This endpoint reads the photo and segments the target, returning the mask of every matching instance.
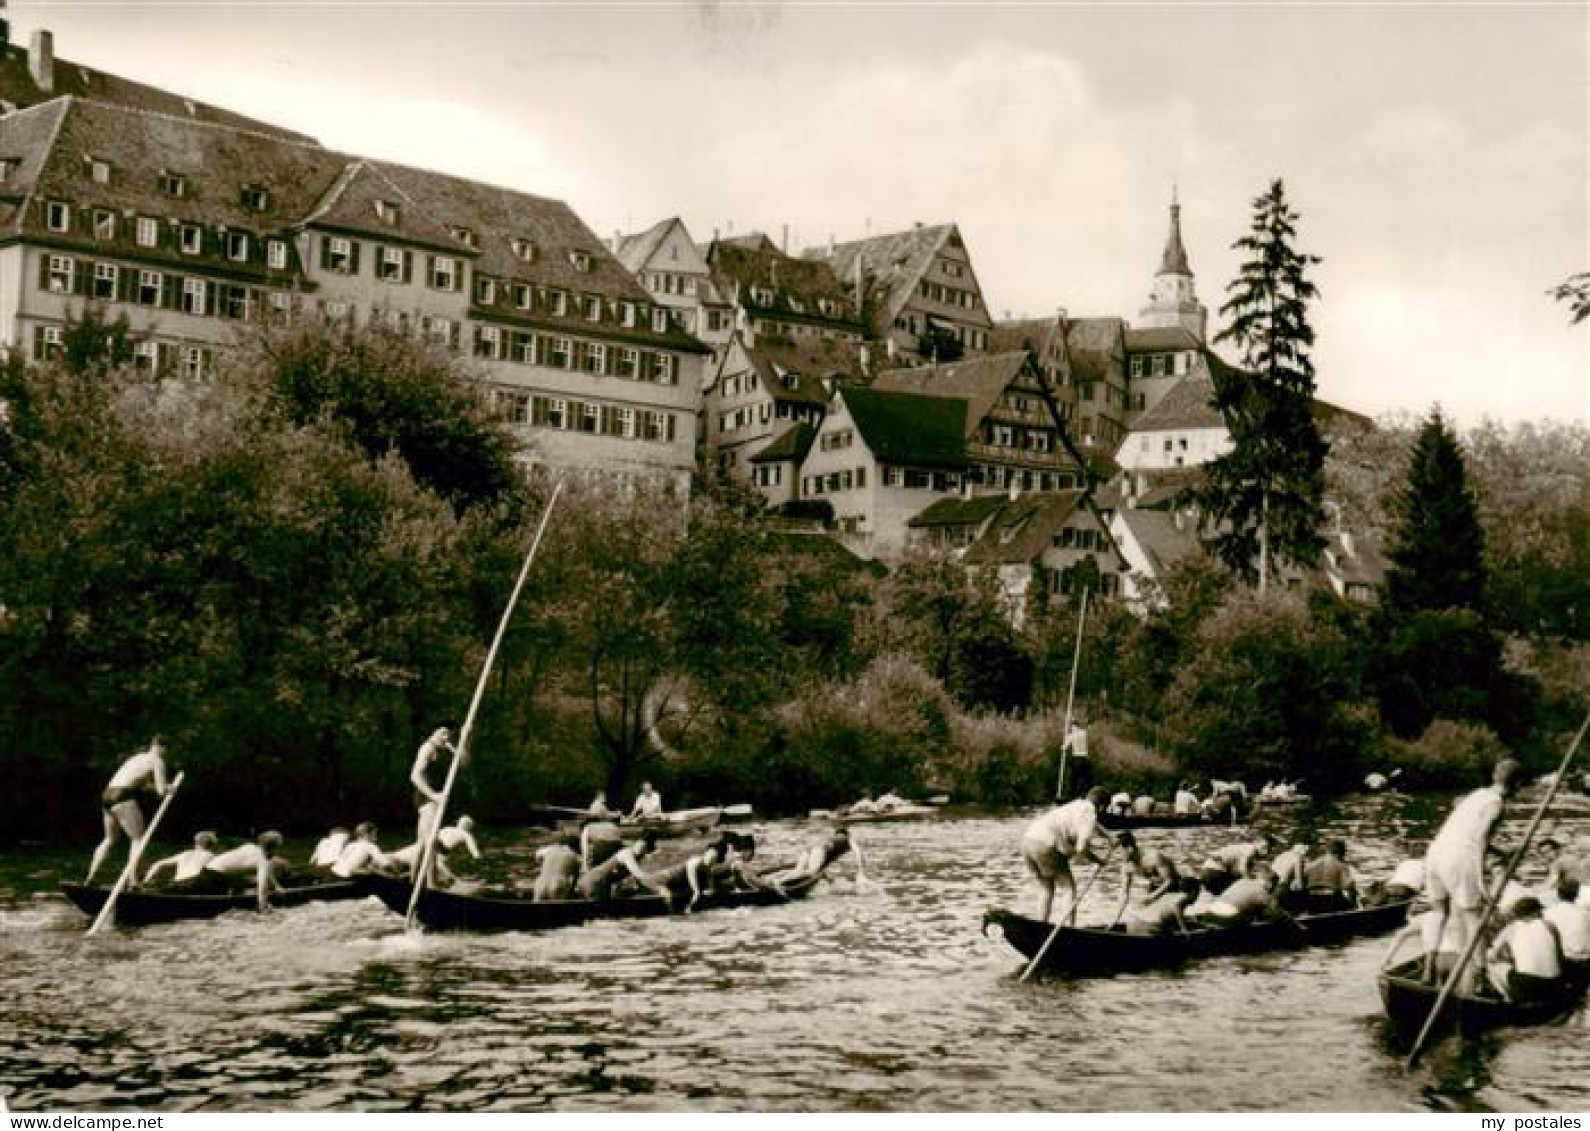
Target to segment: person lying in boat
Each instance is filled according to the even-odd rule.
[[[1098,807],[1105,801],[1103,788],[1095,787],[1083,798],[1058,806],[1031,822],[1024,832],[1020,848],[1026,866],[1043,891],[1039,919],[1049,921],[1056,887],[1061,888],[1065,898],[1060,921],[1065,922],[1075,911],[1076,890],[1071,870],[1072,863],[1102,863],[1101,858],[1092,852],[1092,843],[1096,836],[1107,843],[1107,838],[1097,828]]]
[[[172,873],[167,882],[173,885],[185,884],[197,878],[214,856],[218,837],[212,832],[205,831],[195,835],[192,848],[152,864],[145,873],[143,881],[146,885],[155,883],[160,872],[169,869]]]
[[[1270,850],[1270,842],[1268,836],[1262,833],[1255,836],[1253,840],[1226,845],[1211,852],[1200,867],[1200,884],[1212,896],[1218,896],[1228,887],[1239,879],[1249,877],[1255,861]]]
[[[875,799],[873,803],[875,811],[881,813],[888,813],[900,809],[909,807],[912,803],[899,795],[891,789]]]
[[[1578,900],[1581,893],[1581,883],[1574,875],[1564,875],[1558,880],[1557,902],[1545,910],[1544,918],[1557,930],[1564,958],[1573,963],[1590,963],[1590,907],[1579,904]]]
[[[1198,914],[1200,921],[1213,925],[1232,926],[1251,922],[1266,915],[1283,913],[1276,899],[1276,875],[1268,866],[1255,860],[1249,874],[1231,883]]]
[[[1424,862],[1422,858],[1409,858],[1400,862],[1380,888],[1375,903],[1401,902],[1414,899],[1421,893],[1424,885]]]
[[[854,850],[850,832],[842,826],[837,828],[821,841],[804,851],[789,868],[769,874],[763,878],[776,885],[782,886],[794,881],[820,875],[833,863]]]
[[[582,872],[578,882],[580,897],[590,900],[608,900],[614,898],[620,885],[629,879],[642,888],[671,901],[669,890],[651,877],[640,865],[640,860],[654,852],[657,839],[649,830],[639,840],[621,847],[619,851],[603,862]]]
[[[1503,930],[1492,945],[1488,954],[1492,986],[1507,999],[1519,1002],[1550,1000],[1560,987],[1563,973],[1563,946],[1557,928],[1545,919],[1540,902],[1533,896],[1525,896],[1519,900],[1514,910],[1514,919]]]
[[[541,867],[531,892],[534,901],[565,900],[573,898],[581,871],[579,838],[569,835],[537,850],[535,857]]]
[[[335,864],[351,839],[351,835],[348,829],[339,826],[331,829],[327,836],[320,839],[311,855],[308,863],[310,868],[329,871]]]
[[[1148,889],[1141,899],[1144,906],[1154,904],[1170,893],[1179,892],[1191,898],[1192,893],[1187,891],[1183,876],[1174,861],[1158,848],[1140,846],[1134,834],[1128,831],[1120,834],[1116,839],[1117,845],[1124,852],[1122,888],[1118,908],[1112,922],[1119,922],[1128,910],[1134,882],[1140,878],[1145,882]],[[1155,916],[1156,922],[1162,916]]]
[[[1174,797],[1173,810],[1175,814],[1184,816],[1197,814],[1202,809],[1198,798],[1187,782],[1183,781],[1179,783]]]
[[[454,825],[438,831],[432,862],[432,875],[429,882],[438,887],[451,887],[459,881],[449,862],[465,857],[475,860],[480,859],[480,851],[472,832],[474,825],[471,817],[461,816]],[[389,866],[412,873],[417,866],[424,848],[417,843],[408,845],[390,854],[386,858]]]
[[[330,871],[332,876],[340,880],[349,879],[356,875],[369,872],[388,874],[396,869],[390,859],[380,848],[377,841],[379,830],[375,824],[367,821],[356,826],[353,837],[347,844]]]
[[[184,889],[188,894],[229,894],[245,883],[250,884],[255,892],[259,909],[263,911],[268,908],[270,895],[281,890],[276,871],[283,862],[279,854],[282,842],[281,833],[267,830],[254,841],[213,856],[203,869]]]
[[[649,782],[644,782],[629,815],[630,820],[663,818],[664,808],[661,796]]]
[[[1167,892],[1156,899],[1144,901],[1128,909],[1125,922],[1128,933],[1136,935],[1158,935],[1176,932],[1187,933],[1184,911],[1193,898],[1186,890],[1179,889]]]
[[[163,736],[155,734],[147,748],[127,758],[115,771],[101,797],[103,838],[94,851],[85,882],[90,885],[122,834],[129,840],[130,851],[136,850],[147,826],[141,802],[147,800],[155,804],[170,792],[164,758],[165,748]],[[130,879],[135,887],[137,876]]]
[[[1345,859],[1347,850],[1344,840],[1336,838],[1329,841],[1322,855],[1308,863],[1305,869],[1305,885],[1308,896],[1308,910],[1314,913],[1347,910],[1361,905],[1358,881]]]
[[[618,853],[625,845],[623,830],[617,822],[606,820],[588,820],[582,823],[579,839],[582,872],[596,867]]]

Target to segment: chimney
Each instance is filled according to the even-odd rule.
[[[35,84],[41,91],[52,92],[54,87],[53,50],[53,35],[49,30],[40,29],[33,32],[31,38],[28,59],[29,70]]]
[[[781,240],[780,249],[784,254],[788,254],[789,240],[789,227],[788,223],[784,223],[781,228]]]
[[[828,241],[828,256],[831,260],[835,256],[836,252],[836,240],[834,234],[831,232]]]

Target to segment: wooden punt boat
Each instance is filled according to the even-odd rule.
[[[1118,831],[1148,828],[1192,828],[1197,827],[1224,828],[1245,823],[1245,819],[1234,814],[1228,819],[1211,819],[1200,813],[1188,814],[1160,813],[1144,815],[1134,814],[1112,814],[1101,810],[1097,819],[1101,828]]]
[[[711,830],[723,820],[726,810],[720,807],[704,807],[669,812],[657,817],[631,819],[623,818],[612,821],[626,838],[637,838],[648,832],[659,838],[670,838],[701,834]],[[584,819],[565,819],[556,826],[560,834],[578,835]]]
[[[1495,1028],[1549,1024],[1568,1017],[1582,1004],[1590,978],[1590,962],[1566,963],[1561,991],[1542,1001],[1508,1001],[1490,993],[1449,995],[1432,1031],[1469,1036]],[[1393,1029],[1399,1036],[1414,1038],[1423,1027],[1440,993],[1441,983],[1427,984],[1419,979],[1420,957],[1381,971],[1378,980],[1380,996]]]
[[[257,899],[253,892],[233,894],[190,894],[153,890],[123,891],[117,900],[114,911],[115,922],[125,926],[138,926],[179,921],[212,919],[233,910],[256,911]],[[361,898],[368,893],[359,882],[350,880],[287,888],[270,899],[271,906],[279,908],[295,907],[314,902],[326,902]],[[63,882],[62,891],[76,907],[92,919],[99,913],[109,894],[110,888]]]
[[[1186,934],[1136,935],[1123,929],[1062,928],[1044,955],[1040,973],[1076,976],[1104,975],[1177,966],[1190,960],[1212,956],[1294,950],[1389,933],[1406,922],[1410,901],[1398,901],[1375,907],[1224,927],[1192,927]],[[998,925],[1007,941],[1030,961],[1043,951],[1054,925],[998,908],[985,912],[984,929]]]
[[[650,895],[604,901],[584,900],[533,901],[527,896],[504,893],[481,893],[465,894],[427,888],[421,895],[417,910],[418,920],[430,929],[466,931],[540,931],[576,925],[595,920],[664,917],[675,911],[662,897]],[[704,895],[696,904],[696,912],[714,909],[775,906],[806,897],[813,888],[818,876],[786,885],[781,893],[769,888]],[[413,890],[407,879],[370,874],[359,877],[364,891],[375,895],[393,911],[406,916]]]

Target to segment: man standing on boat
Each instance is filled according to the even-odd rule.
[[[117,769],[102,795],[103,838],[93,854],[85,883],[91,883],[113,848],[120,834],[125,833],[134,852],[144,834],[145,820],[140,801],[142,797],[157,800],[168,795],[167,769],[164,759],[165,747],[163,737],[156,733],[147,748],[131,756]]]
[[[1089,754],[1088,731],[1079,718],[1071,724],[1063,742],[1063,756],[1068,763],[1066,791],[1072,798],[1082,798],[1093,786],[1093,770]],[[1056,797],[1057,802],[1065,801],[1065,797]]]
[[[1501,819],[1506,799],[1515,791],[1520,764],[1506,758],[1495,767],[1492,784],[1474,791],[1458,802],[1430,845],[1426,855],[1424,894],[1432,909],[1424,918],[1424,981],[1433,982],[1437,976],[1438,956],[1444,939],[1449,938],[1457,954],[1465,953],[1471,938],[1481,928],[1480,915],[1486,901],[1485,858],[1493,835]]]
[[[1096,835],[1108,841],[1097,827],[1098,808],[1105,801],[1106,793],[1101,787],[1093,787],[1084,798],[1060,805],[1034,820],[1025,831],[1021,843],[1021,852],[1027,866],[1044,890],[1039,919],[1049,921],[1056,885],[1065,892],[1064,922],[1074,914],[1076,894],[1071,868],[1072,862],[1102,864],[1102,860],[1092,852],[1091,842]]]
[[[450,740],[450,731],[447,726],[437,728],[418,750],[409,780],[416,791],[417,820],[416,843],[422,846],[426,843],[435,825],[435,821],[442,799],[440,791],[432,786],[428,779],[428,771],[433,762],[437,761],[443,752],[457,753]]]

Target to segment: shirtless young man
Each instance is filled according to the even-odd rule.
[[[558,841],[537,850],[535,857],[540,864],[540,870],[532,890],[532,897],[534,901],[565,900],[573,898],[581,869],[577,838],[568,835]]]
[[[131,756],[116,770],[101,797],[104,836],[93,854],[85,883],[91,883],[113,848],[119,836],[124,833],[130,842],[130,851],[136,851],[147,826],[139,799],[146,797],[155,801],[168,795],[167,770],[164,759],[165,747],[163,737],[156,733],[147,748]]]
[[[1148,890],[1141,900],[1143,908],[1155,904],[1169,894],[1182,891],[1183,881],[1180,871],[1172,859],[1154,847],[1142,848],[1131,832],[1123,832],[1117,838],[1117,844],[1124,850],[1123,879],[1120,901],[1112,923],[1119,922],[1127,911],[1134,881],[1139,878],[1146,881]]]
[[[593,900],[612,899],[617,886],[627,878],[632,878],[644,888],[672,902],[672,895],[666,887],[656,881],[640,866],[639,861],[653,851],[656,841],[650,832],[636,842],[625,846],[604,862],[585,871],[578,880],[578,890],[583,898]]]
[[[169,882],[172,886],[187,884],[196,879],[214,856],[217,839],[213,832],[199,832],[194,839],[194,847],[190,849],[152,864],[145,873],[143,881],[146,885],[153,883],[161,870],[170,869],[172,873]]]
[[[377,841],[378,831],[377,826],[370,822],[361,822],[355,829],[353,838],[347,844],[331,868],[331,874],[339,879],[349,879],[356,875],[367,872],[387,872],[391,867],[390,858],[380,850]]]
[[[1020,848],[1024,861],[1043,891],[1039,918],[1049,922],[1056,887],[1063,889],[1065,896],[1063,921],[1075,911],[1076,888],[1071,871],[1071,863],[1101,863],[1101,859],[1092,852],[1091,843],[1095,836],[1103,836],[1097,828],[1098,806],[1104,802],[1107,793],[1096,786],[1085,797],[1056,807],[1033,821],[1024,832]]]
[[[282,840],[280,833],[268,831],[259,836],[255,842],[243,845],[212,857],[194,883],[208,891],[221,892],[230,891],[234,877],[252,876],[259,910],[264,911],[269,907],[269,895],[282,889],[274,873]]]
[[[437,728],[419,748],[411,771],[410,782],[415,790],[415,801],[417,808],[416,843],[424,845],[435,823],[435,818],[442,799],[439,789],[431,786],[428,775],[432,763],[438,761],[444,752],[455,753],[448,726]]]
[[[327,835],[318,842],[309,860],[309,866],[313,869],[328,870],[333,867],[350,840],[350,833],[345,827],[333,827]]]

